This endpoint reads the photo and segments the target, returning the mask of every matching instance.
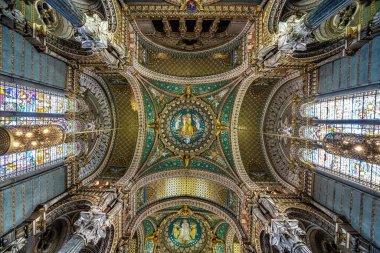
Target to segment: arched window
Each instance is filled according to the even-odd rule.
[[[51,92],[29,87],[4,82],[0,82],[0,127],[11,126],[42,125],[60,125],[68,133],[77,132],[80,124],[76,121],[68,121],[64,118],[64,114],[68,112],[78,112],[78,104],[76,100],[70,99],[62,94]],[[0,156],[0,181],[42,168],[57,162],[63,161],[68,157],[77,155],[80,151],[80,144],[76,142],[64,143],[54,146],[21,152],[8,154]]]
[[[326,124],[322,123],[315,126],[304,126],[300,128],[300,136],[309,140],[315,141],[322,142],[326,135],[330,133],[348,133],[364,135],[371,135],[375,136],[380,134],[380,125],[360,124]]]
[[[323,148],[312,149],[303,149],[301,152],[302,160],[307,163],[311,163],[315,165],[317,169],[336,175],[375,189],[380,189],[380,165],[368,163],[368,162],[358,160],[344,157],[326,152]]]
[[[380,119],[380,90],[374,90],[376,91],[371,91],[344,96],[329,98],[325,98],[321,99],[316,102],[307,103],[301,106],[301,115],[305,117],[311,117],[320,120],[332,120],[336,121],[343,120],[357,120],[361,119],[366,120],[371,120]]]

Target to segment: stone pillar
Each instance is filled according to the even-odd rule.
[[[315,30],[317,28],[326,20],[337,13],[340,10],[344,8],[349,5],[352,1],[352,0],[325,0],[321,3],[307,15],[304,21],[304,23],[307,28],[311,30]]]
[[[51,6],[61,15],[69,21],[74,27],[78,28],[84,26],[86,22],[86,17],[84,13],[75,6],[74,5],[71,1],[72,0],[46,0],[46,4],[47,3]]]
[[[73,225],[77,227],[74,234],[69,241],[65,243],[58,253],[79,253],[86,245],[91,243],[94,245],[96,245],[100,239],[106,237],[106,227],[110,224],[105,213],[97,207],[93,207],[90,211],[85,212],[81,212],[78,220]]]
[[[292,253],[313,253],[306,245],[303,241],[301,237],[305,235],[305,233],[298,225],[299,221],[291,219],[284,218],[279,219],[271,219],[270,236],[270,244],[278,249],[282,253],[286,251]]]

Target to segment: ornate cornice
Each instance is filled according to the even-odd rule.
[[[237,218],[235,214],[221,206],[215,203],[209,201],[187,196],[183,196],[179,198],[174,198],[164,199],[153,203],[146,206],[137,213],[130,222],[125,230],[126,233],[132,236],[134,235],[142,221],[151,215],[163,209],[169,208],[175,206],[182,206],[184,205],[193,206],[204,209],[217,215],[221,218],[225,220],[230,226],[234,228],[236,235],[241,242],[246,236],[240,222]]]
[[[251,19],[256,16],[261,12],[261,6],[257,5],[256,6],[250,5],[214,5],[204,6],[202,10],[193,13],[189,13],[183,10],[175,5],[164,5],[160,4],[154,5],[133,4],[128,6],[125,10],[132,18],[140,17],[144,18],[159,17],[187,17],[191,16],[193,18],[204,17],[211,18],[215,17],[232,18],[244,18]]]
[[[150,183],[164,179],[170,178],[174,178],[185,177],[202,179],[221,184],[222,185],[230,189],[236,193],[240,200],[243,206],[245,201],[244,194],[241,188],[233,180],[217,174],[209,172],[192,170],[186,169],[176,169],[178,170],[173,170],[161,172],[149,175],[139,179],[139,180],[132,185],[130,189],[124,189],[130,191],[130,203],[132,215],[136,213],[135,197],[137,190],[146,185]]]
[[[114,3],[118,0],[101,0],[107,21],[108,21],[108,30],[113,33],[114,32],[116,32],[118,24],[118,20],[116,8],[118,3]]]
[[[206,55],[210,55],[215,53],[227,50],[233,48],[241,43],[245,43],[245,40],[243,38],[248,32],[251,28],[253,24],[250,20],[245,25],[241,32],[235,37],[231,40],[222,45],[209,49],[193,52],[180,51],[173,49],[165,47],[154,42],[142,33],[135,22],[132,22],[131,24],[137,34],[136,37],[138,37],[138,41],[142,40],[142,44],[146,44],[149,47],[153,48],[158,51],[178,55],[176,56],[194,57]]]
[[[135,76],[137,74],[132,67],[128,67],[125,72],[120,73],[127,79],[132,89],[136,102],[138,114],[138,120],[139,124],[138,133],[135,151],[131,164],[126,173],[117,183],[117,185],[126,186],[128,187],[128,185],[133,177],[136,173],[139,167],[144,149],[145,140],[147,128],[145,113],[145,109],[144,102],[141,90],[140,91],[139,83]]]

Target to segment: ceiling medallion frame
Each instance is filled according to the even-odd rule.
[[[164,219],[160,226],[158,233],[160,235],[159,241],[159,245],[163,246],[169,252],[176,253],[205,252],[203,251],[209,252],[212,246],[210,238],[211,238],[211,228],[207,221],[200,215],[195,213],[185,205],[185,206],[175,213]]]
[[[200,99],[193,97],[183,97],[175,100],[168,104],[161,113],[159,122],[161,139],[165,146],[167,148],[177,155],[186,156],[195,156],[200,154],[209,148],[216,138],[216,116],[210,106]]]

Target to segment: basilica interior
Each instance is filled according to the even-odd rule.
[[[380,253],[380,0],[0,0],[0,253],[314,253]]]

